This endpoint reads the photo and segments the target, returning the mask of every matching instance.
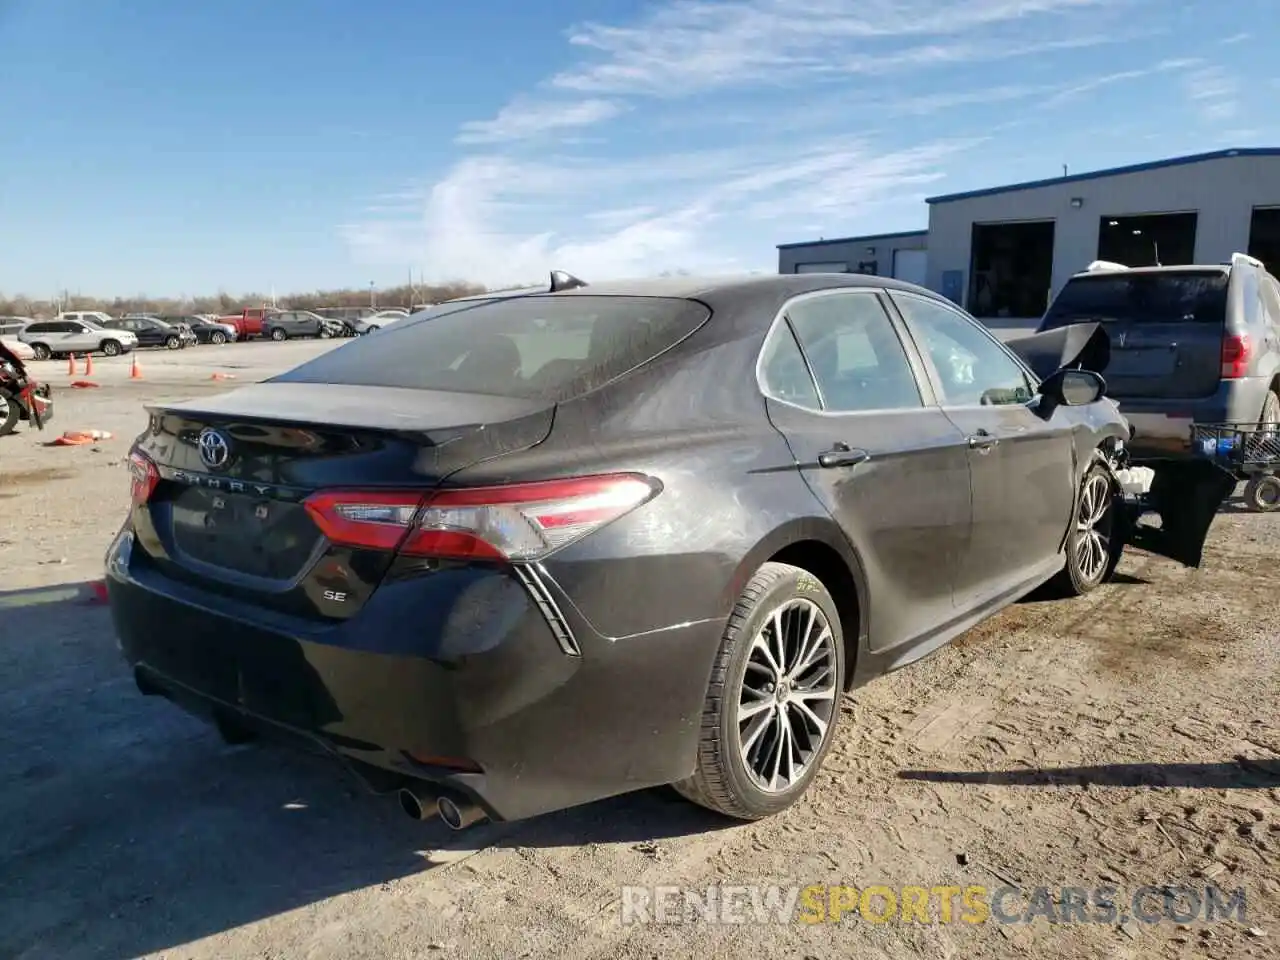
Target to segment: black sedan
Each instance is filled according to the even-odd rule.
[[[103,322],[104,327],[130,331],[137,335],[138,347],[153,347],[162,346],[173,351],[198,343],[197,337],[186,323],[171,323],[156,317],[144,316],[135,316]]]
[[[199,343],[220,345],[230,342],[234,342],[237,338],[237,332],[234,325],[214,322],[199,316],[168,316],[160,318],[172,324],[182,324],[187,326],[195,336]]]
[[[787,808],[808,788],[831,744],[845,691],[926,655],[1036,587],[1082,595],[1108,580],[1132,527],[1120,483],[1128,428],[1096,373],[1072,363],[1044,378],[956,306],[920,288],[876,277],[813,274],[702,281],[685,278],[601,285],[460,305],[452,312],[409,318],[267,381],[215,396],[156,407],[131,453],[132,509],[106,560],[113,621],[139,687],[209,717],[233,741],[264,731],[291,734],[328,749],[419,818],[440,813],[450,825],[523,818],[653,785],[674,784],[687,798],[736,818],[755,819]],[[1196,477],[1165,498],[1196,515],[1151,547],[1195,565],[1222,485]]]

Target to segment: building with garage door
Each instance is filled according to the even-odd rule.
[[[924,284],[984,318],[1032,318],[1040,316],[1068,278],[1095,260],[1110,260],[1132,265],[1227,262],[1233,252],[1247,252],[1267,263],[1273,273],[1280,272],[1280,147],[1225,150],[1073,175],[928,198],[929,228],[926,232],[892,236],[913,238],[915,256],[924,258]],[[895,275],[867,252],[882,238],[854,238],[779,247],[779,272],[798,272],[812,264],[845,263],[848,271],[857,271],[861,260],[876,260],[874,274]]]
[[[784,274],[819,272],[858,273],[895,277],[922,285],[926,284],[927,230],[918,230],[910,232],[849,237],[779,245],[779,272]]]

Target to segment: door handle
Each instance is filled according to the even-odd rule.
[[[968,436],[968,446],[972,449],[976,449],[984,453],[999,444],[999,438],[981,429],[978,433]]]
[[[825,468],[832,468],[856,466],[870,459],[870,454],[864,450],[850,448],[846,443],[836,443],[832,449],[819,454],[817,460],[820,467]]]

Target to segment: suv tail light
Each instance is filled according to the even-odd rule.
[[[1245,377],[1251,355],[1249,339],[1246,335],[1238,334],[1228,334],[1223,338],[1221,354],[1221,378],[1226,379],[1237,379]]]
[[[314,494],[303,503],[311,517],[331,543],[380,550],[395,550],[411,556],[463,559],[534,560],[584,537],[642,505],[662,490],[658,481],[633,473],[441,491],[433,494],[382,492],[330,491]]]
[[[133,504],[139,506],[147,503],[160,479],[159,473],[154,463],[146,456],[137,452],[130,452],[128,464],[131,475],[131,495]]]

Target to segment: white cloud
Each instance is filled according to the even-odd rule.
[[[1218,42],[1222,45],[1231,45],[1246,41],[1252,38],[1252,34],[1248,32],[1240,32],[1224,38]]]
[[[624,106],[614,101],[596,98],[573,101],[535,101],[525,98],[520,98],[503,107],[493,119],[485,121],[470,121],[464,124],[455,141],[461,144],[488,144],[523,139],[575,128],[589,126],[615,117],[625,111]]]
[[[1061,68],[1046,74],[1040,62],[1001,68],[1020,58],[1066,57],[1075,49],[1139,39],[1128,27],[1135,7],[1160,9],[1154,0],[660,0],[629,24],[581,24],[567,33],[574,60],[510,101],[493,118],[464,123],[456,142],[484,152],[459,156],[434,182],[375,200],[343,233],[363,260],[419,266],[433,279],[472,279],[494,285],[533,281],[558,267],[591,279],[675,271],[772,269],[776,241],[809,232],[837,235],[923,226],[923,195],[937,192],[957,158],[1024,122],[1032,110],[1072,103],[1111,85],[1176,70],[1208,80],[1204,61],[1169,59],[1145,67],[1126,54],[1122,71],[1065,82]],[[993,104],[967,131],[954,112]],[[949,85],[927,88],[918,79],[949,69]],[[606,122],[628,113],[625,142]],[[955,84],[956,66],[969,65],[975,82]],[[983,155],[983,164],[1005,157],[1004,150]]]
[[[1184,79],[1185,92],[1192,105],[1206,123],[1216,124],[1232,121],[1237,117],[1242,93],[1238,80],[1222,67],[1215,65],[1205,65],[1187,74]]]
[[[429,192],[422,217],[415,220],[387,219],[345,227],[346,238],[365,259],[420,262],[435,279],[481,278],[492,284],[531,282],[555,267],[596,278],[644,275],[670,270],[719,271],[770,267],[773,241],[767,224],[781,218],[822,219],[834,227],[943,175],[940,163],[977,143],[972,140],[943,141],[886,153],[851,138],[763,149],[749,159],[719,151],[673,157],[666,167],[644,162],[527,162],[493,156],[464,159]],[[754,260],[723,250],[715,238],[722,230],[737,234],[755,230]],[[640,194],[661,202],[626,207],[614,203]],[[542,208],[538,218],[527,217],[530,202]]]
[[[1117,83],[1139,79],[1167,72],[1186,70],[1202,62],[1194,58],[1186,59],[1166,59],[1148,67],[1131,69],[1094,77],[1084,81],[1070,85],[1060,90],[1046,101],[1046,105],[1054,106]]]
[[[956,62],[1022,54],[1025,37],[991,36],[989,28],[1073,10],[1114,6],[1109,0],[970,0],[961,4],[923,0],[680,0],[658,7],[635,25],[621,27],[590,23],[575,27],[569,42],[588,51],[589,61],[556,74],[550,82],[556,87],[583,92],[678,96],[750,82],[756,85],[805,79],[820,74],[865,73],[929,63]],[[1042,49],[1108,42],[1104,35],[1042,42]],[[897,39],[910,41],[898,49],[879,52],[872,48]],[[982,30],[989,37],[972,40],[960,36],[970,30]]]

